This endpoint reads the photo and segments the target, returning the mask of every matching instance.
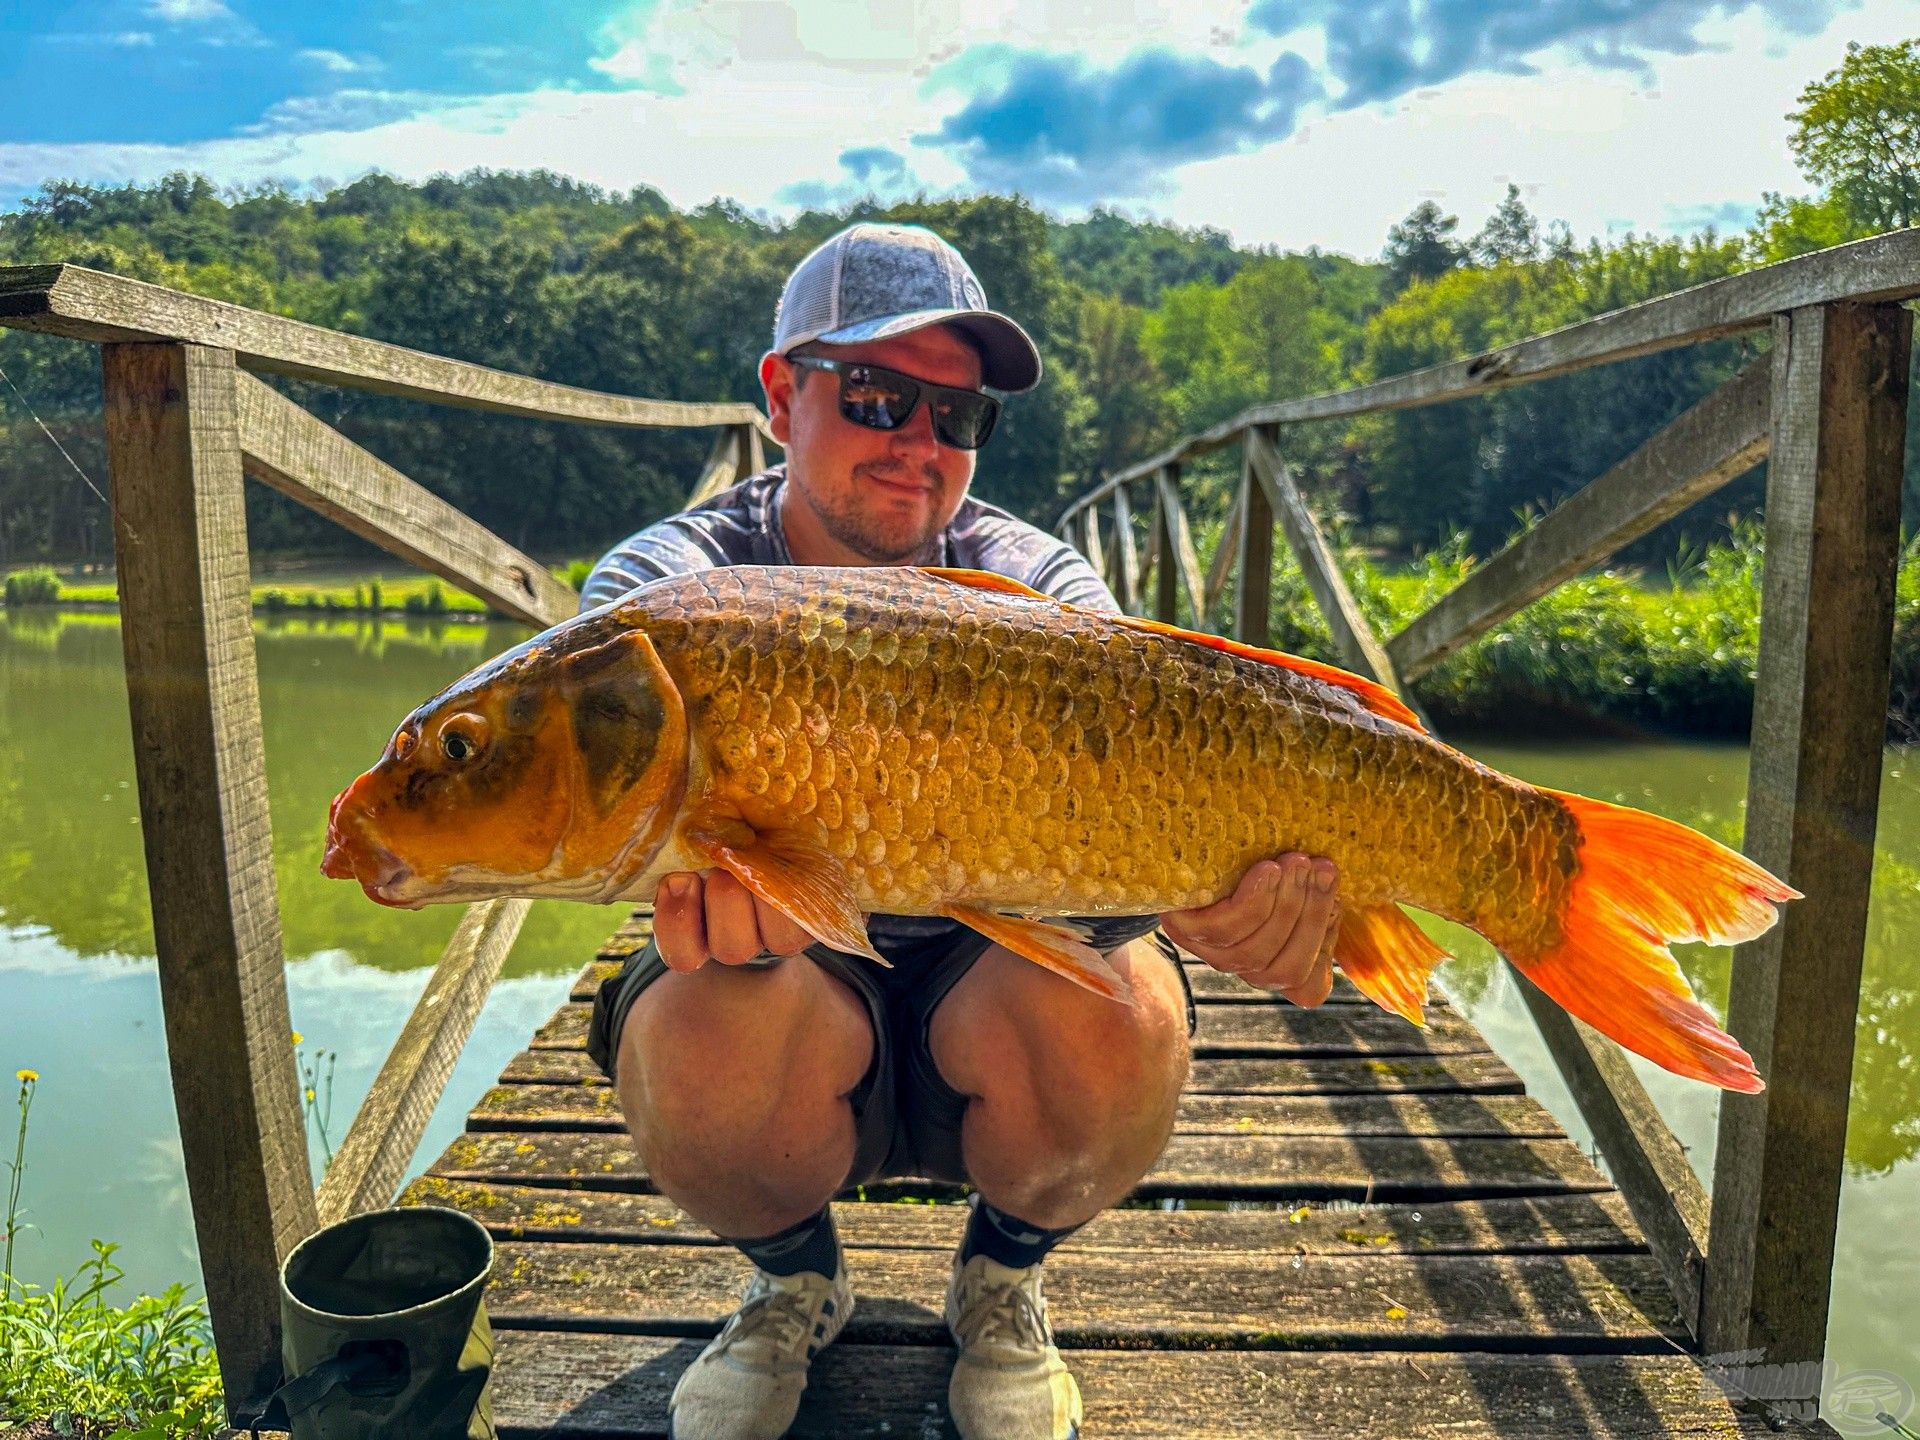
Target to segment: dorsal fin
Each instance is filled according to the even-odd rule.
[[[1182,640],[1255,662],[1276,665],[1351,693],[1368,711],[1425,733],[1425,728],[1418,715],[1387,687],[1338,667],[1274,650],[1255,647],[1220,636],[1184,629],[1152,620],[1124,615],[1108,616],[1116,625]]]
[[[1152,620],[1120,614],[1106,614],[1101,617],[1121,626],[1188,642],[1248,660],[1282,667],[1348,692],[1368,711],[1425,733],[1425,728],[1417,714],[1388,688],[1344,669],[1270,649],[1263,649],[1215,635],[1185,629]],[[1077,608],[1007,577],[974,569],[919,567],[926,574],[961,586],[1046,601],[1068,611]]]
[[[944,567],[915,567],[922,573],[951,583],[971,588],[1048,601],[1064,608],[1071,608],[1056,599],[1011,578],[975,569]]]

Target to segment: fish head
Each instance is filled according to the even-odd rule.
[[[611,619],[603,610],[556,628],[482,666],[407,716],[376,763],[333,800],[322,873],[357,880],[371,899],[398,908],[512,896],[548,896],[603,901],[615,898],[665,841],[684,794],[689,733],[681,695],[643,629]]]

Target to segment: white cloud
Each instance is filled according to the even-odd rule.
[[[351,74],[375,67],[371,63],[353,58],[339,51],[325,48],[313,48],[298,50],[296,57],[332,74]]]
[[[223,0],[147,0],[144,9],[147,14],[172,23],[196,23],[223,20],[233,20],[237,18]]]

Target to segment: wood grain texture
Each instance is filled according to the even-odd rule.
[[[1749,1051],[1769,1087],[1759,1095],[1722,1097],[1702,1338],[1709,1351],[1761,1350],[1768,1364],[1818,1362],[1824,1353],[1882,761],[1906,420],[1911,316],[1902,307],[1844,304],[1795,311],[1776,326],[1763,608],[1746,823],[1746,853],[1804,893],[1770,932],[1740,948],[1733,965],[1727,1027]]]
[[[1763,358],[1676,418],[1618,464],[1555,507],[1536,527],[1521,536],[1406,626],[1385,648],[1405,680],[1417,678],[1510,616],[1740,476],[1767,457],[1771,362]]]
[[[1243,488],[1237,491],[1224,519],[1222,533],[1205,580],[1202,615],[1211,616],[1225,591],[1239,554],[1241,530],[1245,517],[1242,501]]]
[[[1239,1059],[1200,1059],[1193,1062],[1186,1092],[1198,1094],[1329,1094],[1430,1093],[1464,1090],[1480,1093],[1522,1094],[1525,1086],[1513,1070],[1491,1052],[1431,1055],[1427,1056]],[[600,1087],[608,1083],[583,1050],[525,1050],[508,1062],[500,1079],[506,1084],[567,1084]]]
[[[1528,1096],[1411,1095],[1403,1094],[1274,1097],[1185,1094],[1180,1100],[1175,1133],[1191,1135],[1378,1135],[1383,1136],[1564,1138],[1565,1131],[1544,1107]],[[570,1085],[500,1085],[485,1093],[467,1117],[468,1131],[540,1129],[624,1133],[625,1127],[612,1089]]]
[[[624,427],[669,428],[760,423],[756,407],[738,403],[705,404],[645,399],[591,391],[459,361],[73,265],[0,267],[0,324],[100,343],[175,340],[230,350],[244,368],[390,395],[518,416]]]
[[[1423,1200],[1547,1194],[1612,1188],[1579,1149],[1567,1140],[1246,1135],[1175,1135],[1134,1192],[1137,1198]],[[509,1184],[648,1192],[655,1187],[625,1134],[528,1130],[471,1133],[453,1142],[428,1172],[448,1178]],[[958,1194],[957,1188],[915,1181],[910,1189],[931,1194]]]
[[[1268,1255],[1278,1263],[1294,1255],[1611,1252],[1644,1254],[1646,1247],[1622,1198],[1613,1191],[1523,1197],[1405,1203],[1308,1202],[1275,1208],[1228,1210],[1117,1209],[1105,1211],[1061,1246],[1062,1258],[1096,1251],[1162,1256],[1201,1251]],[[442,1205],[468,1212],[500,1238],[642,1244],[726,1244],[664,1197],[649,1194],[520,1186],[423,1176],[407,1188],[401,1203]],[[834,1207],[836,1229],[845,1244],[867,1248],[928,1249],[950,1256],[969,1214],[963,1205],[844,1203]]]
[[[1236,578],[1232,637],[1246,644],[1263,647],[1269,644],[1272,571],[1274,547],[1274,514],[1264,488],[1254,478],[1251,446],[1243,454],[1238,504],[1239,524],[1232,564]]]
[[[1168,548],[1177,565],[1178,579],[1188,598],[1191,626],[1196,629],[1204,629],[1206,613],[1205,589],[1187,515],[1178,488],[1180,466],[1168,466],[1155,477]],[[1166,610],[1158,617],[1168,623],[1176,621],[1173,600],[1173,577],[1169,574],[1161,581]]]
[[[1342,661],[1349,669],[1381,683],[1404,698],[1404,688],[1384,647],[1380,644],[1341,575],[1332,552],[1292,478],[1269,431],[1256,427],[1245,434],[1248,466],[1291,545],[1309,589],[1326,620]]]
[[[1708,1245],[1709,1200],[1685,1152],[1619,1046],[1563,1010],[1515,968],[1514,981],[1562,1076],[1569,1088],[1668,1281],[1683,1321],[1697,1335]]]
[[[1776,314],[1841,301],[1863,304],[1904,299],[1920,294],[1920,232],[1908,230],[1834,247],[1658,297],[1493,351],[1341,391],[1256,406],[1118,472],[1072,502],[1070,509],[1097,503],[1110,488],[1136,480],[1168,465],[1236,443],[1249,426],[1287,424],[1427,406],[1573,373],[1581,369],[1771,325]]]
[[[199,346],[115,344],[103,348],[105,416],[129,708],[170,1072],[205,1287],[227,1396],[235,1408],[264,1395],[273,1383],[279,1348],[277,1264],[316,1225],[314,1202],[292,1045],[261,738],[233,354]]]
[[[1114,577],[1116,581],[1115,594],[1125,612],[1136,615],[1141,612],[1141,581],[1140,562],[1133,532],[1131,503],[1124,487],[1119,487],[1113,493],[1112,508],[1115,537]]]
[[[1144,1254],[1087,1250],[1047,1267],[1046,1291],[1054,1331],[1061,1348],[1200,1349],[1443,1348],[1665,1353],[1686,1337],[1656,1266],[1646,1256],[1617,1254],[1487,1255],[1293,1254],[1279,1264],[1271,1254],[1201,1251],[1168,1266]],[[735,1307],[751,1273],[750,1261],[729,1247],[508,1241],[499,1245],[486,1307],[495,1328],[586,1328],[628,1333],[711,1334]],[[846,1247],[847,1268],[858,1299],[842,1344],[943,1343],[946,1331],[938,1309],[951,1266],[950,1254],[932,1250]]]
[[[542,630],[578,612],[578,594],[540,564],[255,378],[238,376],[238,407],[243,463],[248,474],[401,559],[474,594],[495,609]]]
[[[1192,1045],[1195,1058],[1327,1056],[1331,1057],[1431,1055],[1485,1052],[1488,1043],[1470,1023],[1451,1009],[1433,1011],[1424,1029],[1377,1007],[1361,1005],[1325,1005],[1311,1010],[1284,1004],[1255,1006],[1198,1004],[1198,1029]],[[591,1006],[570,1002],[534,1034],[532,1048],[584,1049]]]
[[[1101,535],[1099,515],[1096,510],[1088,509],[1082,517],[1080,548],[1091,566],[1105,581],[1108,577],[1108,563]]]
[[[342,1141],[317,1191],[316,1204],[322,1225],[390,1204],[494,983],[532,904],[524,898],[482,902],[468,907]]]
[[[1773,1436],[1834,1438],[1827,1425],[1741,1414],[1688,1357],[1670,1355],[1534,1355],[1411,1350],[1395,1353],[1290,1350],[1154,1353],[1076,1349],[1068,1357],[1084,1394],[1087,1436],[1113,1440],[1314,1440],[1370,1434],[1409,1440],[1556,1440],[1578,1435],[1603,1440],[1762,1440]],[[662,1440],[670,1390],[702,1342],[671,1337],[508,1330],[498,1335],[496,1413],[504,1440],[553,1435],[583,1440]],[[840,1343],[817,1361],[792,1435],[798,1440],[926,1440],[951,1433],[944,1421],[952,1351],[942,1346],[883,1346]]]

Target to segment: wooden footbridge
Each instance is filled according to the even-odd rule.
[[[1338,989],[1326,1006],[1304,1011],[1193,967],[1202,1020],[1175,1137],[1131,1204],[1096,1219],[1048,1267],[1056,1326],[1086,1391],[1090,1436],[1511,1436],[1811,1433],[1826,1331],[1886,702],[1911,326],[1903,301],[1920,294],[1920,232],[1906,231],[1751,271],[1461,361],[1335,394],[1263,405],[1110,478],[1060,518],[1129,608],[1201,624],[1235,576],[1234,633],[1265,640],[1275,529],[1294,550],[1348,665],[1397,689],[1498,622],[1767,458],[1765,590],[1746,851],[1809,896],[1735,960],[1727,1023],[1770,1082],[1761,1096],[1724,1096],[1710,1194],[1618,1050],[1517,981],[1604,1157],[1611,1182],[1457,1012],[1435,997],[1424,1033]],[[278,1378],[277,1262],[317,1225],[391,1202],[528,904],[496,900],[468,910],[316,1193],[292,1057],[260,738],[242,489],[249,475],[530,624],[571,615],[577,597],[539,566],[247,373],[258,372],[521,416],[630,427],[707,426],[720,431],[695,499],[760,467],[765,421],[750,405],[688,405],[599,394],[404,349],[72,266],[0,268],[0,322],[101,345],[130,709],[172,1079],[207,1294],[231,1412],[247,1416]],[[583,1048],[586,998],[605,968],[645,939],[637,914],[472,1112],[468,1130],[401,1198],[456,1205],[483,1220],[500,1244],[488,1305],[499,1334],[495,1411],[511,1436],[661,1436],[673,1378],[734,1305],[746,1264],[652,1192]],[[1372,636],[1287,468],[1285,426],[1450,401],[1742,331],[1770,332],[1769,353],[1575,495],[1395,637]],[[907,1184],[853,1198],[840,1211],[860,1312],[819,1365],[799,1433],[840,1437],[941,1436],[949,1355],[937,1309],[962,1217],[939,1188]],[[1242,480],[1212,572],[1201,575],[1180,491],[1182,463],[1228,444],[1241,447]]]

